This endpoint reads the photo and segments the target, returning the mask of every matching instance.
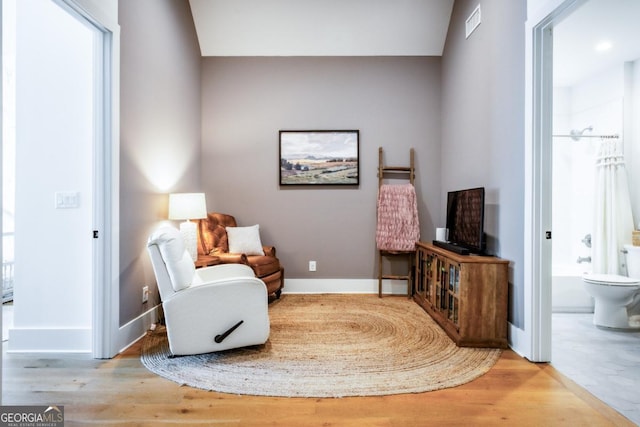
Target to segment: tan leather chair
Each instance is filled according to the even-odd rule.
[[[284,269],[276,255],[276,250],[274,246],[263,246],[264,255],[249,255],[242,253],[230,253],[226,227],[238,227],[235,218],[230,215],[219,213],[208,213],[207,218],[200,220],[198,226],[198,256],[217,256],[222,264],[235,263],[248,265],[252,268],[257,278],[261,279],[265,284],[269,295],[274,294],[276,298],[280,297],[284,283]]]

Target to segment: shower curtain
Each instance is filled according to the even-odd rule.
[[[592,237],[592,267],[594,273],[607,274],[626,274],[622,252],[624,244],[631,243],[632,233],[634,226],[630,197],[621,142],[617,139],[603,139],[598,150],[596,162],[595,203],[594,231]]]

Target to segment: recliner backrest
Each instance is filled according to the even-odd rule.
[[[170,227],[162,227],[153,232],[149,238],[147,246],[150,254],[160,293],[163,300],[166,300],[172,293],[188,288],[192,283],[195,272],[195,265],[191,257],[187,251],[181,234],[176,228]]]

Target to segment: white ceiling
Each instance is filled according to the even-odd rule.
[[[443,50],[454,0],[190,0],[191,7],[201,50],[202,56],[440,56]],[[569,86],[607,67],[640,57],[640,0],[589,0],[554,28],[554,85]],[[605,40],[613,45],[607,52],[595,52],[594,45]]]
[[[589,0],[554,28],[554,53],[553,57],[555,86],[570,86],[600,71],[617,64],[640,58],[640,0]],[[611,49],[601,52],[596,52],[595,46],[602,41],[608,41],[611,45]]]
[[[189,0],[201,49],[202,56],[441,56],[445,42],[454,0]]]

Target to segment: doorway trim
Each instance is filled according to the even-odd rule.
[[[3,402],[2,400],[3,392],[2,394],[3,374],[3,358],[0,354],[0,406]],[[3,178],[1,173],[0,175],[0,205],[4,210],[3,201]],[[3,114],[0,113],[0,141],[4,141],[2,137],[4,130]],[[0,104],[4,99],[4,94],[3,77],[0,77]],[[3,23],[3,6],[0,2],[0,23]],[[3,40],[2,30],[0,28],[0,52],[2,52]],[[0,56],[0,74],[3,74],[3,61],[1,53]],[[3,150],[0,146],[0,165],[3,164]],[[0,235],[3,235],[3,221],[0,220]],[[0,315],[0,331],[2,331],[3,323],[2,315]],[[0,245],[0,259],[3,259],[3,252],[2,245]]]
[[[530,360],[536,362],[551,362],[552,307],[551,290],[551,270],[552,248],[551,240],[552,234],[552,155],[553,77],[553,28],[560,22],[588,0],[555,0],[547,2],[531,16],[526,25],[526,58],[525,141],[525,302],[525,325],[523,345],[519,352]]]
[[[90,12],[80,4],[79,0],[52,0],[65,10],[96,30],[94,67],[95,89],[94,97],[95,101],[93,155],[93,196],[94,201],[92,217],[93,228],[98,237],[93,239],[92,306],[92,357],[101,359],[114,357],[120,351],[117,347],[119,284],[119,91],[119,26],[105,17]]]

